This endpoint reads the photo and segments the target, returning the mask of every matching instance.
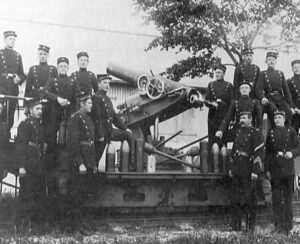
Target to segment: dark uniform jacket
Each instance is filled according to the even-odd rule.
[[[97,81],[96,77],[93,72],[89,71],[86,70],[88,69],[84,69],[80,68],[80,70],[75,72],[71,74],[71,78],[72,78],[78,81],[81,92],[92,94],[94,94],[97,92],[98,88]]]
[[[251,84],[253,90],[258,79],[259,74],[260,74],[260,67],[254,64],[240,64],[236,67],[234,75],[234,83],[233,81],[234,88],[235,98],[238,98],[240,96],[239,87],[241,82],[245,80]]]
[[[25,77],[23,69],[22,58],[20,54],[14,50],[6,48],[1,50],[0,51],[0,93],[3,94],[12,95],[17,96],[19,91],[18,90],[18,84],[14,84],[13,77],[10,75],[18,75],[20,79],[20,85],[25,79]]]
[[[41,158],[43,151],[44,141],[44,137],[43,130],[41,125],[40,120],[30,117],[20,123],[16,140],[17,151],[17,155],[19,164],[19,168],[24,167],[27,172],[38,172],[43,169],[44,165],[42,165]]]
[[[227,111],[232,99],[233,99],[233,85],[230,83],[226,81],[222,80],[217,80],[219,81],[214,81],[209,83],[205,99],[208,102],[204,103],[209,107],[209,112],[208,119],[215,118],[222,118],[226,115]],[[218,107],[216,110],[211,104],[210,106],[209,102],[213,102],[218,102]]]
[[[300,75],[294,75],[293,77],[287,80],[287,81],[291,94],[294,107],[299,108],[300,108]]]
[[[232,154],[233,164],[232,162],[231,169],[233,175],[240,176],[249,176],[252,172],[258,174],[262,169],[262,165],[253,164],[253,159],[260,157],[261,160],[263,160],[265,155],[263,134],[261,130],[256,129],[252,126],[248,127],[240,127],[236,131],[233,145]]]
[[[104,91],[99,90],[95,95],[93,98],[93,106],[91,114],[91,116],[94,122],[96,131],[96,140],[98,140],[104,137],[104,138],[108,138],[111,134],[112,130],[112,125],[114,125],[118,128],[124,130],[127,128],[116,113],[113,107],[113,105],[110,98],[108,97]]]
[[[293,128],[289,126],[290,127],[276,127],[270,131],[267,137],[266,146],[267,159],[266,164],[266,171],[270,171],[272,177],[287,176],[291,176],[295,174],[294,167],[294,158],[300,155],[300,150],[298,138],[296,132]],[[290,159],[283,158],[283,154],[288,151],[291,151],[294,157]]]
[[[87,167],[92,168],[96,167],[94,142],[95,138],[95,130],[94,125],[90,117],[86,114],[79,111],[71,116],[68,123],[67,144],[68,151],[70,156],[70,163],[78,168],[82,163]]]
[[[32,97],[41,98],[45,95],[44,94],[43,90],[46,84],[46,83],[49,79],[57,77],[58,73],[56,67],[51,65],[49,65],[46,63],[39,63],[41,64],[30,67],[28,74],[26,83],[25,96],[28,97]]]
[[[232,121],[236,122],[233,124],[237,125],[239,121],[238,119],[239,117],[239,113],[242,111],[248,111],[252,113],[253,123],[258,129],[262,128],[262,108],[259,101],[256,99],[251,99],[251,98],[247,96],[243,96],[238,99],[239,100],[234,100],[232,101],[227,113],[220,126],[219,129],[223,132],[226,130],[231,120]]]
[[[286,80],[284,75],[282,71],[277,70],[269,68],[266,70],[261,72],[258,79],[255,92],[258,99],[260,100],[265,97],[269,99],[269,98],[273,98],[273,100],[278,101],[276,100],[280,101],[283,97],[292,108],[292,104],[293,106],[291,94]]]
[[[45,89],[48,99],[52,101],[56,105],[60,106],[57,101],[57,97],[60,97],[66,99],[74,106],[76,105],[76,96],[80,93],[80,89],[78,83],[72,78],[68,77],[65,75],[60,74],[58,77],[48,80],[46,84]]]

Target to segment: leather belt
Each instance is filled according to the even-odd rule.
[[[94,145],[94,141],[80,141],[80,145],[84,145],[93,146]]]
[[[249,157],[248,153],[243,151],[237,150],[235,150],[234,155],[235,156],[240,156]]]
[[[29,141],[28,144],[30,146],[34,147],[38,149],[40,145],[38,142],[33,142]]]
[[[15,74],[11,73],[1,73],[1,76],[6,77],[11,77],[11,78],[15,77]]]

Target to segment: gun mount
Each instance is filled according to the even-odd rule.
[[[135,85],[140,90],[131,96],[127,97],[123,103],[118,105],[119,113],[126,125],[135,130],[137,127],[141,127],[144,135],[148,134],[149,128],[150,126],[154,125],[158,118],[159,122],[162,122],[171,118],[191,108],[203,107],[203,99],[201,94],[197,89],[184,85],[161,76],[150,76],[145,72],[137,72],[112,64],[107,67],[107,73]]]

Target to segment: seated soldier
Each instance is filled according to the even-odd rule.
[[[127,140],[130,146],[132,144],[132,134],[131,130],[127,128],[120,118],[119,118],[114,109],[111,100],[107,95],[107,93],[110,87],[110,82],[111,78],[107,74],[103,75],[97,75],[98,86],[98,90],[93,99],[93,106],[91,114],[92,119],[95,125],[95,139],[96,161],[99,161],[104,151],[106,144],[110,141],[120,141]],[[118,129],[113,128],[113,125],[117,127]]]

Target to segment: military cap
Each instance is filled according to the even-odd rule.
[[[57,60],[57,65],[62,62],[67,62],[65,63],[69,64],[69,62],[68,58],[64,57],[59,57]]]
[[[298,58],[297,60],[293,60],[291,63],[292,68],[295,64],[300,63],[300,60]]]
[[[277,59],[277,55],[278,56],[276,52],[272,51],[268,52],[267,51],[266,58],[271,57],[273,57]]]
[[[252,87],[250,82],[246,81],[248,80],[243,80],[239,85],[239,87],[243,85],[247,85],[251,88]]]
[[[240,111],[239,113],[239,117],[244,115],[248,115],[252,116],[252,112],[250,111]]]
[[[39,45],[38,50],[42,50],[48,53],[49,53],[50,49],[48,46],[43,45]]]
[[[215,66],[214,69],[214,70],[219,69],[221,69],[224,73],[226,70],[226,66],[222,64],[219,64]]]
[[[33,99],[25,100],[26,102],[26,106],[29,107],[33,107],[37,105],[42,104],[43,101],[41,99],[37,98],[31,98]]]
[[[275,112],[274,110],[274,115],[280,115],[285,116],[286,115],[285,111],[281,110],[276,110]]]
[[[87,52],[79,52],[77,55],[77,59],[78,59],[83,56],[87,57],[88,59],[89,57],[89,56]]]
[[[84,101],[88,99],[91,99],[91,95],[92,94],[88,93],[81,92],[80,94],[76,96],[77,101]]]
[[[15,31],[4,31],[3,36],[4,34],[4,38],[8,37],[9,36],[13,36],[17,37],[17,33],[16,35]]]
[[[97,81],[99,82],[103,80],[109,79],[109,80],[113,79],[107,74],[97,74]]]
[[[252,48],[244,48],[242,52],[243,55],[248,54],[253,54],[254,53]]]

